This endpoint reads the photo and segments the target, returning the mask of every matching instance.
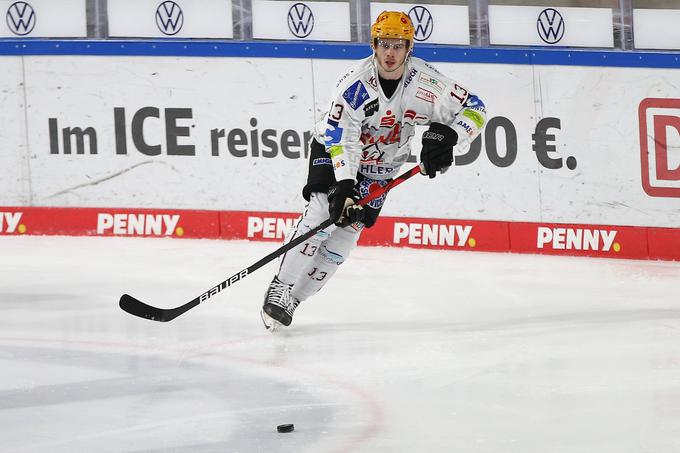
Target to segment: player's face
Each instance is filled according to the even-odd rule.
[[[401,77],[404,71],[404,62],[408,54],[408,48],[407,41],[400,39],[378,39],[375,46],[375,54],[378,64],[378,71],[380,76],[386,79],[397,79]]]

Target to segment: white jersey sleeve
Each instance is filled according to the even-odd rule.
[[[363,59],[353,69],[342,77],[338,83],[334,99],[333,99],[324,123],[317,126],[317,130],[322,132],[323,140],[331,158],[336,180],[351,179],[356,181],[362,154],[362,127],[368,112],[373,104],[377,104],[377,81],[373,84],[369,84],[371,65],[366,63],[371,59]]]
[[[424,70],[419,78],[422,87],[427,88],[427,78],[432,77],[430,83],[439,87],[439,92],[435,98],[430,122],[445,124],[455,130],[458,135],[458,148],[467,148],[470,144],[481,132],[486,121],[486,107],[483,101],[461,84],[443,75],[431,65],[420,60]],[[427,72],[433,72],[435,76],[429,76]]]

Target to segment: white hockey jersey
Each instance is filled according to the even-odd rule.
[[[432,66],[421,59],[412,57],[407,60],[404,75],[392,96],[388,99],[381,89],[373,55],[360,61],[348,72],[339,79],[336,92],[327,115],[316,126],[317,140],[325,145],[331,157],[336,180],[355,179],[359,172],[370,179],[383,180],[396,177],[401,166],[408,158],[415,125],[426,125],[432,122],[444,124],[454,129],[458,135],[458,147],[466,147],[479,134],[486,120],[486,112],[484,103],[464,87],[442,74]]]

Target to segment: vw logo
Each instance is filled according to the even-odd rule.
[[[164,34],[170,36],[177,34],[182,28],[184,20],[184,16],[180,6],[173,1],[163,1],[158,7],[156,11],[156,23],[160,31]]]
[[[36,24],[36,15],[34,10],[27,2],[19,1],[12,4],[8,9],[6,15],[6,20],[10,31],[16,35],[24,36],[30,33],[34,28]]]
[[[556,44],[561,40],[565,32],[565,23],[563,18],[557,10],[552,8],[545,9],[538,15],[537,26],[538,33],[541,39],[548,44]]]
[[[304,38],[310,35],[314,26],[314,16],[310,7],[303,3],[297,3],[292,5],[288,12],[288,27],[292,34],[298,38]]]
[[[415,27],[414,39],[417,41],[425,41],[431,36],[434,26],[432,16],[428,9],[422,6],[415,6],[409,10],[408,15]]]

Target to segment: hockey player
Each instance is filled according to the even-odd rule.
[[[294,312],[300,303],[316,293],[328,282],[355,246],[363,229],[374,225],[385,200],[385,195],[361,207],[354,202],[367,195],[372,185],[387,185],[410,155],[410,143],[416,125],[429,125],[429,129],[423,134],[420,158],[422,172],[433,178],[453,164],[454,147],[465,149],[480,132],[486,119],[485,104],[475,95],[422,60],[412,56],[414,28],[408,16],[402,12],[386,11],[380,14],[371,29],[373,55],[360,61],[339,79],[327,114],[316,126],[316,137],[311,144],[307,183],[303,189],[303,196],[308,202],[300,218],[296,221],[287,241],[307,232],[330,217],[335,223],[281,257],[279,270],[266,291],[261,316],[267,330],[290,325]]]

